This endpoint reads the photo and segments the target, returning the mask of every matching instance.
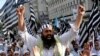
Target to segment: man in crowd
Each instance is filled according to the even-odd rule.
[[[80,54],[79,45],[79,44],[77,40],[74,40],[70,43],[72,43],[73,49],[71,53],[74,55],[72,56],[80,56],[79,52]]]
[[[92,56],[94,55],[99,56],[100,56],[100,42],[97,38],[94,42],[94,46],[95,45],[93,49],[91,51]]]
[[[6,53],[2,51],[0,54],[0,56],[6,56]]]
[[[67,49],[66,47],[65,56],[73,56],[73,54],[72,54],[70,49],[68,47]]]
[[[17,9],[17,13],[19,18],[18,21],[18,28],[20,36],[23,38],[25,45],[29,48],[31,56],[33,56],[34,53],[34,56],[64,56],[67,43],[68,43],[73,39],[74,39],[77,34],[77,32],[79,28],[82,21],[83,17],[85,13],[85,9],[84,6],[80,5],[79,5],[78,9],[77,18],[75,22],[71,27],[71,29],[67,32],[63,34],[60,36],[54,35],[54,31],[52,25],[48,24],[46,24],[42,25],[41,30],[41,36],[37,37],[37,38],[30,35],[27,31],[26,26],[25,28],[25,23],[24,18],[25,8],[22,6]]]
[[[14,56],[20,56],[20,55],[19,51],[15,51],[14,54]]]
[[[80,54],[82,56],[90,56],[90,50],[91,52],[90,44],[91,43],[88,42],[84,43],[83,49]]]
[[[25,49],[27,50],[24,50],[23,56],[30,56],[30,54],[29,50]]]
[[[12,47],[8,47],[7,54],[7,56],[14,56],[14,51],[10,48]]]

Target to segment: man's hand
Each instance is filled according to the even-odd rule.
[[[18,20],[18,29],[22,31],[26,30],[25,29],[25,21],[24,20],[25,8],[24,6],[21,6],[17,8],[17,14],[19,19]]]
[[[85,7],[83,5],[79,5],[78,10],[78,15],[84,15],[85,13]]]
[[[17,15],[20,16],[25,14],[25,7],[23,6],[21,6],[17,8]]]
[[[79,5],[78,9],[78,13],[77,18],[75,24],[75,25],[77,28],[78,30],[80,26],[80,25],[82,22],[83,17],[85,13],[85,7],[81,5]]]

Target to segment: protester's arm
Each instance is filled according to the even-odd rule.
[[[25,8],[26,7],[22,6],[18,8],[17,9],[18,21],[18,32],[20,36],[21,36],[24,41],[25,42],[26,42],[32,45],[36,43],[36,38],[30,35],[27,31],[27,29],[25,23],[24,16],[25,12]]]
[[[77,37],[78,30],[82,21],[83,17],[85,13],[85,9],[84,6],[80,5],[78,9],[78,15],[77,15],[75,23],[72,25],[71,24],[71,29],[67,32],[63,34],[60,36],[62,43],[67,44],[66,42],[70,41],[72,39],[76,39],[73,37]]]
[[[18,28],[20,31],[24,31],[25,29],[25,25],[24,16],[25,10],[24,6],[22,6],[18,8],[17,9],[18,21]]]
[[[75,22],[75,26],[78,30],[79,28],[81,23],[84,15],[85,13],[85,7],[81,5],[79,5],[78,10],[78,14]]]

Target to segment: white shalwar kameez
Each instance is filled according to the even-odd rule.
[[[67,32],[63,34],[60,36],[59,37],[59,38],[61,42],[60,42],[63,47],[64,48],[60,48],[63,50],[63,54],[60,56],[64,56],[65,54],[65,50],[67,46],[67,44],[71,42],[72,40],[76,38],[78,34],[78,30],[76,26],[75,28],[75,25],[71,25],[71,29]],[[31,56],[35,56],[33,54],[33,47],[35,47],[37,43],[38,38],[34,38],[36,37],[30,35],[27,31],[27,29],[23,30],[25,31],[19,31],[20,36],[24,39],[24,42],[31,52]],[[54,54],[54,48],[51,47],[50,49],[45,49],[45,48],[42,50],[43,54],[42,56],[53,56]],[[71,45],[68,47],[73,47]],[[49,44],[49,43],[48,42],[48,44]]]

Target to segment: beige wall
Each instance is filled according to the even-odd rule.
[[[63,16],[72,14],[72,9],[76,8],[75,9],[77,8],[77,5],[79,5],[80,0],[47,0],[48,4],[49,14],[49,18],[52,19],[56,17],[58,17],[62,15],[63,15]],[[92,6],[92,4],[91,0],[81,0],[84,1],[84,5],[86,8],[86,10],[90,10]],[[71,16],[71,18],[72,18],[72,17]]]

